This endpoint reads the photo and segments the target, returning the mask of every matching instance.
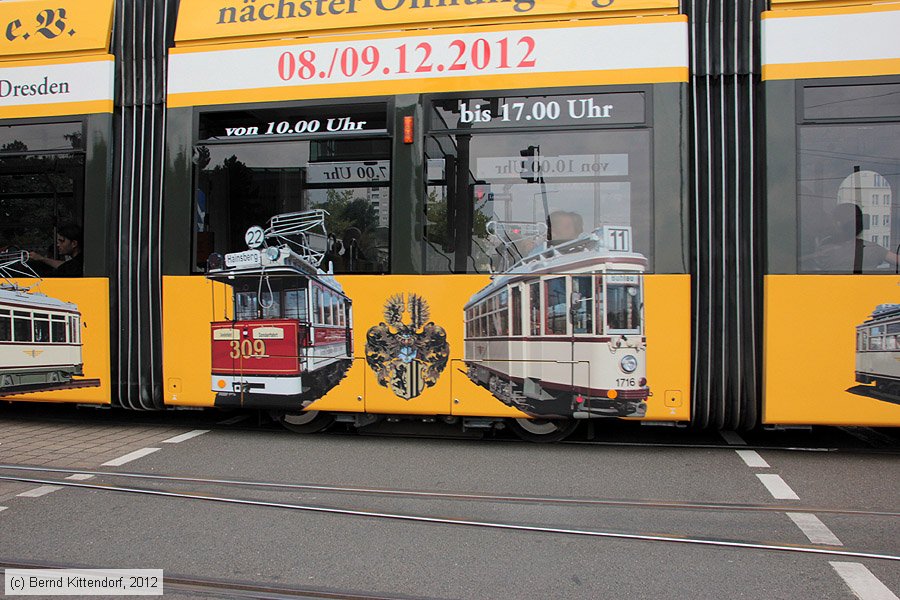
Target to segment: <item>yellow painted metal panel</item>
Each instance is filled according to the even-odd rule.
[[[670,402],[665,390],[676,390],[681,392],[683,398],[689,399],[691,395],[690,367],[691,363],[691,282],[689,275],[644,275],[644,296],[647,348],[647,379],[653,395],[648,399],[646,419],[657,421],[686,421],[690,419],[690,400],[679,403]]]
[[[678,0],[272,0],[268,1],[208,0],[181,0],[176,31],[176,42],[191,42],[260,36],[285,35],[332,30],[345,30],[376,27],[397,28],[426,25],[430,27],[440,24],[561,17],[568,19],[578,16],[617,16],[623,12],[636,13],[678,12]]]
[[[864,8],[870,6],[887,4],[884,2],[874,2],[871,0],[770,0],[770,5],[773,10],[794,9],[802,9],[807,10],[821,8],[841,8],[845,7]]]
[[[354,275],[337,277],[353,303],[354,363],[343,380],[308,408],[314,410],[392,414],[448,414],[467,416],[523,417],[523,413],[502,403],[487,390],[468,379],[463,361],[464,305],[476,293],[489,283],[489,277],[480,275],[381,276]],[[195,277],[164,277],[163,321],[164,327],[164,378],[173,385],[166,395],[166,404],[209,406],[214,403],[214,394],[210,389],[210,321],[222,319],[231,309],[228,286]],[[385,305],[389,298],[402,293],[407,303],[411,294],[417,294],[428,303],[429,320],[445,330],[449,347],[449,361],[433,385],[424,387],[419,395],[407,398],[378,383],[376,372],[365,360],[368,330],[385,322]],[[685,399],[690,397],[690,277],[686,275],[646,275],[645,280],[645,309],[647,338],[648,382],[654,394],[648,401],[647,419],[685,421],[690,417],[689,401],[676,404],[667,401],[666,390],[679,390]],[[408,312],[403,321],[410,322]]]
[[[762,80],[779,80],[813,78],[846,77],[874,76],[889,75],[900,73],[900,59],[881,59],[877,60],[838,61],[830,62],[762,65]]]
[[[167,384],[164,394],[164,402],[168,405],[197,406],[214,406],[215,393],[211,391],[211,374],[210,323],[214,320],[224,320],[226,312],[231,313],[231,288],[223,284],[212,282],[203,277],[184,277],[168,276],[163,278],[162,324],[163,328],[163,377]]]
[[[83,278],[79,279],[44,279],[36,290],[48,296],[77,305],[81,315],[82,360],[84,373],[83,377],[76,377],[75,381],[86,379],[100,379],[99,387],[87,387],[78,389],[50,391],[5,397],[5,400],[24,400],[38,402],[47,402],[97,404],[109,404],[111,395],[110,366],[110,336],[109,283],[106,278]],[[25,287],[32,285],[35,281],[20,279],[16,282]]]
[[[7,107],[0,106],[0,119],[61,116],[106,113],[112,113],[114,108],[113,101],[100,100],[96,101],[26,105]]]
[[[108,51],[112,26],[114,0],[57,0],[49,4],[43,0],[28,0],[13,2],[0,2],[0,56],[7,58],[14,56],[32,56],[38,54],[55,54],[77,52]]]
[[[900,303],[900,275],[851,276],[829,275],[802,276],[792,275],[768,275],[765,282],[764,422],[768,424],[836,424],[869,426],[900,425],[900,404],[875,399],[846,391],[855,386],[856,327],[868,318],[878,304]]]

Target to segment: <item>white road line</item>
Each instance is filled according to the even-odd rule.
[[[248,419],[250,415],[241,415],[234,417],[219,422],[216,424],[223,425],[231,425]]]
[[[0,512],[7,510],[8,507],[4,506],[0,506]]]
[[[738,454],[748,467],[761,468],[769,468],[770,466],[755,450],[736,450],[737,455]]]
[[[16,495],[19,497],[29,497],[33,498],[40,497],[58,490],[64,489],[61,486],[45,485],[27,491]]]
[[[168,443],[172,444],[179,443],[209,432],[209,430],[194,430],[165,440],[161,443]]]
[[[843,562],[835,562],[829,561],[831,565],[855,595],[861,600],[900,600],[897,596],[876,577],[861,563]]]
[[[735,432],[731,431],[719,431],[721,436],[728,444],[733,445],[746,445],[746,441],[743,440],[740,435]]]
[[[799,500],[799,497],[778,474],[757,474],[757,476],[763,484],[775,499],[790,499]]]
[[[118,458],[105,462],[100,466],[119,466],[150,454],[160,450],[160,448],[144,448],[139,450],[132,452]]]
[[[834,534],[816,515],[809,513],[802,513],[788,512],[787,515],[800,529],[808,538],[813,544],[821,544],[835,546],[842,546],[842,543]]]
[[[82,481],[92,479],[95,475],[81,473],[77,473],[64,478],[69,480]]]

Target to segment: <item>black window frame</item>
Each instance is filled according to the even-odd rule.
[[[900,271],[900,264],[895,268],[877,271],[863,269],[860,273],[844,270],[804,270],[801,264],[803,257],[802,203],[801,186],[801,129],[808,127],[817,127],[891,124],[895,123],[900,125],[900,109],[895,116],[875,117],[821,117],[807,118],[805,114],[805,94],[807,89],[818,88],[859,87],[883,85],[900,85],[900,75],[799,79],[794,82],[794,121],[795,125],[794,136],[794,171],[795,175],[794,190],[795,194],[793,231],[794,235],[794,273],[804,275],[831,275],[838,274],[873,275],[894,274]],[[900,211],[900,202],[895,197],[900,191],[892,188],[892,208],[896,206]],[[897,248],[887,248],[891,253],[900,248],[900,239]]]
[[[452,135],[465,134],[470,136],[528,133],[562,133],[576,131],[646,131],[648,135],[647,159],[648,163],[647,186],[649,192],[647,222],[647,263],[646,273],[654,273],[656,245],[655,148],[654,123],[654,84],[624,84],[620,85],[594,86],[515,88],[422,94],[421,103],[424,117],[422,126],[424,139],[434,135]],[[434,101],[458,99],[476,99],[511,96],[518,97],[544,97],[582,95],[601,95],[614,93],[642,93],[644,101],[644,120],[639,123],[602,124],[506,127],[487,127],[475,129],[455,128],[435,128],[430,125]],[[423,213],[420,218],[423,225],[421,248],[423,255],[427,252],[427,218]],[[429,180],[426,175],[423,179],[423,207],[428,194]],[[456,264],[450,269],[450,273],[465,273],[469,270],[459,270]],[[458,236],[453,241],[454,247],[459,247],[462,240]]]
[[[260,102],[199,106],[193,107],[191,122],[191,151],[202,145],[222,145],[266,143],[288,143],[302,141],[320,141],[334,136],[334,132],[323,132],[287,135],[280,135],[276,137],[219,139],[212,138],[200,139],[201,121],[204,116],[245,111],[294,110],[298,112],[311,108],[383,106],[385,113],[385,129],[356,132],[338,136],[343,139],[386,139],[390,148],[390,175],[387,184],[383,186],[389,190],[390,201],[388,231],[388,265],[386,271],[373,273],[393,274],[395,259],[392,239],[395,229],[396,199],[394,155],[398,141],[394,135],[396,116],[396,96],[384,96],[324,98],[277,102]],[[188,271],[190,275],[205,276],[205,270],[197,265],[197,252],[195,211],[200,170],[195,161],[191,161],[190,168],[192,185],[189,197],[189,217],[187,221],[189,245],[188,252]],[[354,187],[372,187],[358,184]],[[348,183],[347,188],[355,185]],[[327,265],[323,264],[323,269],[327,269]],[[240,250],[236,248],[228,251]]]
[[[80,179],[76,179],[73,185],[73,195],[76,200],[76,214],[73,215],[75,224],[84,232],[85,228],[85,216],[89,202],[88,195],[88,143],[88,119],[90,115],[80,114],[73,115],[58,115],[43,117],[27,117],[3,119],[1,126],[5,127],[54,125],[70,123],[77,126],[77,131],[81,137],[81,147],[66,149],[30,149],[26,151],[0,151],[0,158],[14,157],[78,155],[81,159]],[[58,221],[52,225],[52,238],[50,242],[54,253],[48,258],[56,258],[56,238],[59,226],[68,222]],[[42,276],[54,277],[53,269],[42,269]],[[83,238],[80,251],[84,254],[87,240],[82,232]],[[4,239],[0,235],[0,242]],[[101,249],[105,252],[105,246]]]

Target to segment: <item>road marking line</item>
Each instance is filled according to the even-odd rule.
[[[800,529],[808,538],[812,543],[836,546],[842,546],[842,543],[834,534],[816,515],[809,513],[799,513],[790,512],[786,513],[789,517]]]
[[[4,511],[8,509],[8,507],[4,506],[0,506],[0,512]]]
[[[58,490],[64,489],[60,486],[44,485],[33,489],[16,495],[19,497],[29,497],[33,498],[40,497]]]
[[[179,443],[209,432],[209,430],[194,430],[165,440],[161,443],[168,443],[172,444]]]
[[[132,452],[118,458],[105,462],[100,466],[119,466],[150,454],[161,449],[159,448],[144,448],[139,450]]]
[[[250,415],[241,415],[234,417],[219,422],[216,424],[223,425],[231,425],[248,419]]]
[[[775,499],[792,499],[799,500],[799,497],[778,474],[757,474],[757,476],[763,484]]]
[[[721,436],[728,444],[733,445],[746,445],[746,443],[740,435],[735,432],[731,431],[719,431]]]
[[[92,479],[94,475],[82,473],[78,473],[69,476],[64,479],[72,480],[81,481]]]
[[[861,563],[843,562],[837,562],[829,561],[831,565],[855,595],[861,600],[900,600],[897,596],[876,577]]]
[[[736,450],[736,452],[742,459],[748,467],[763,468],[769,468],[770,466],[755,450]]]

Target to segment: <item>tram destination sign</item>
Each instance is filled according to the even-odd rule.
[[[220,113],[209,113],[202,116],[200,138],[206,140],[261,138],[268,139],[282,137],[307,135],[324,136],[337,136],[386,131],[386,117],[385,110],[355,110],[348,108],[337,108],[313,107],[309,111],[285,110],[239,111]]]
[[[434,101],[431,116],[431,129],[436,130],[552,127],[586,125],[602,125],[641,124],[645,122],[645,100],[643,92],[626,92],[620,93],[549,96],[462,98],[443,99]]]

